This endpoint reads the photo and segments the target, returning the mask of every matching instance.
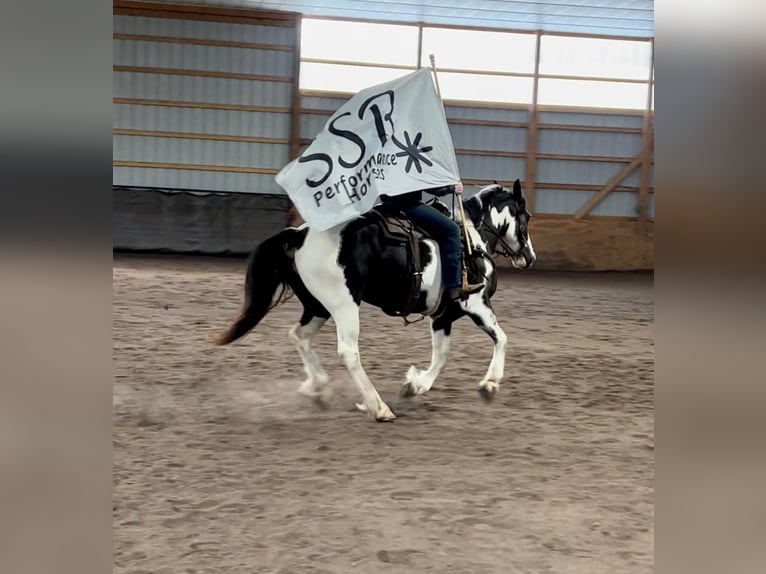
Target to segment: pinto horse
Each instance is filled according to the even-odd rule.
[[[503,377],[507,336],[499,326],[490,301],[498,286],[493,254],[508,257],[515,268],[526,269],[534,263],[535,255],[528,227],[530,218],[518,178],[510,191],[497,183],[483,187],[476,195],[463,201],[467,235],[472,247],[471,257],[463,250],[465,264],[474,281],[483,282],[483,289],[462,300],[452,301],[443,296],[438,244],[425,233],[408,224],[404,214],[385,213],[380,206],[354,220],[321,232],[312,229],[306,224],[287,228],[260,243],[250,256],[246,273],[243,309],[236,321],[214,340],[217,345],[228,344],[249,333],[291,290],[303,305],[302,317],[288,332],[302,359],[307,378],[299,388],[300,393],[317,399],[329,379],[312,348],[312,339],[330,317],[335,322],[338,352],[363,400],[356,406],[377,421],[393,421],[396,416],[382,399],[362,366],[358,344],[360,329],[359,306],[364,302],[376,306],[392,317],[414,313],[430,319],[432,339],[432,359],[426,371],[410,366],[400,394],[407,396],[423,394],[431,388],[447,360],[452,324],[463,316],[469,316],[494,342],[494,351],[487,372],[478,385],[481,396],[489,401],[494,396]],[[445,203],[434,200],[433,205],[447,214],[453,213]]]

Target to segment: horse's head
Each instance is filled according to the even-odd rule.
[[[465,211],[488,246],[490,252],[497,253],[509,258],[514,267],[523,269],[531,266],[536,258],[529,230],[530,213],[526,209],[526,203],[521,188],[520,182],[517,178],[511,192],[498,183],[482,188],[479,193],[465,202]]]

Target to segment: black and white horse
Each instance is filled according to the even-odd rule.
[[[404,300],[410,301],[406,311],[430,317],[433,346],[431,364],[424,370],[410,366],[401,394],[408,396],[426,393],[431,387],[447,361],[452,323],[467,314],[494,341],[494,352],[486,374],[479,383],[480,394],[488,400],[495,394],[503,377],[507,336],[498,324],[490,302],[498,284],[492,253],[499,253],[509,258],[515,268],[527,268],[535,261],[535,255],[528,229],[530,215],[527,211],[519,180],[515,180],[512,192],[497,184],[485,186],[476,195],[463,201],[467,229],[473,248],[473,256],[467,259],[468,268],[485,284],[482,290],[461,301],[450,301],[443,297],[438,244],[425,237],[418,244],[422,274],[416,300],[408,297],[412,286],[412,247],[406,242],[390,242],[382,220],[369,214],[326,231],[315,231],[306,224],[285,229],[262,242],[251,255],[246,275],[243,311],[231,327],[215,339],[217,345],[229,344],[249,332],[291,289],[303,305],[303,315],[288,333],[301,355],[307,378],[299,388],[301,394],[318,398],[329,378],[312,348],[312,339],[331,316],[336,326],[338,352],[362,398],[358,408],[379,421],[390,421],[396,418],[389,406],[383,401],[362,366],[358,343],[360,330],[359,307],[362,301],[380,308],[390,315],[396,315]],[[435,206],[450,214],[449,207],[437,201]]]

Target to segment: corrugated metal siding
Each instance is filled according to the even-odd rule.
[[[148,41],[124,40],[113,40],[113,64],[119,65],[221,72],[269,75],[290,78],[293,56],[292,52],[243,48],[223,47]]]
[[[199,170],[199,166],[218,166],[222,168],[258,168],[278,170],[289,161],[290,110],[293,89],[292,82],[199,76],[194,73],[217,73],[246,74],[292,78],[295,52],[247,47],[211,46],[186,42],[162,41],[144,37],[245,42],[266,45],[292,46],[296,36],[294,28],[160,18],[114,15],[114,33],[144,36],[140,39],[114,39],[114,65],[187,71],[173,74],[120,71],[113,72],[113,95],[117,98],[164,101],[163,105],[120,103],[114,104],[113,125],[124,133],[113,135],[113,158],[118,162],[156,162],[157,167],[114,167],[114,184],[120,186],[282,194],[271,175]],[[237,110],[206,109],[205,105],[263,106],[283,109],[284,113]],[[286,143],[265,143],[226,141],[227,137],[264,137],[280,139]],[[203,134],[205,138],[166,137],[160,132],[179,134]],[[161,164],[188,164],[189,169],[169,168]],[[125,134],[124,130],[132,130],[136,134]],[[203,105],[190,108],[189,103]]]
[[[291,94],[292,88],[289,83],[254,80],[246,80],[146,73],[114,72],[113,77],[114,96],[118,97],[206,103],[280,107],[289,108],[291,104]]]
[[[547,129],[541,129],[538,133],[538,152],[556,154],[613,157],[634,157],[641,151],[641,134],[612,133],[606,132],[589,132]]]
[[[480,156],[475,156],[458,154],[457,158],[460,171],[460,176],[465,179],[477,179],[490,181],[495,180],[508,182],[518,178],[524,181],[525,175],[525,160],[516,158]]]
[[[295,30],[291,28],[270,26],[256,26],[248,24],[219,23],[215,22],[117,15],[113,15],[113,32],[127,34],[162,36],[170,37],[228,41],[283,45],[292,47],[295,43]]]
[[[113,157],[128,161],[173,163],[238,167],[258,167],[280,169],[287,163],[289,154],[289,145],[187,139],[173,138],[124,136],[118,135],[113,137]]]
[[[478,150],[511,151],[522,152],[526,151],[526,142],[527,138],[526,129],[502,127],[448,124],[455,148]]]
[[[157,169],[113,167],[113,178],[115,185],[122,185],[126,187],[141,187],[165,189],[171,189],[194,190],[202,192],[231,192],[233,191],[283,195],[283,191],[278,187],[272,175],[167,169]],[[118,181],[129,181],[129,184],[119,184]]]
[[[172,108],[155,106],[129,105],[114,105],[113,120],[113,128],[168,131],[240,136],[281,138],[288,139],[290,134],[290,115],[285,113],[254,112],[189,108]]]
[[[573,214],[597,192],[591,191],[564,189],[537,189],[535,193],[535,209],[537,213],[554,214]],[[634,192],[612,192],[592,210],[591,215],[612,216],[617,215],[635,217],[637,212],[637,206],[638,194]]]
[[[521,122],[526,123],[528,120],[528,114],[527,110],[509,109],[475,108],[460,106],[449,105],[445,106],[447,118],[452,119],[485,120],[489,121],[510,122]]]
[[[593,126],[627,128],[641,128],[642,124],[642,117],[638,115],[619,115],[591,113],[540,111],[539,118],[539,123]]]
[[[623,164],[595,162],[548,160],[537,160],[537,182],[549,183],[603,186],[622,169]],[[638,186],[640,181],[640,171],[636,170],[621,183],[622,186]]]

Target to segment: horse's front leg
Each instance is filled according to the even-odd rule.
[[[494,344],[493,355],[487,371],[484,377],[478,384],[480,395],[486,400],[491,400],[497,391],[504,374],[505,356],[507,341],[507,336],[498,324],[493,309],[485,303],[481,295],[477,294],[470,297],[466,306],[466,312],[474,322],[478,326],[492,338]]]
[[[432,349],[431,362],[427,370],[423,371],[413,365],[408,369],[406,381],[403,385],[400,394],[406,397],[423,394],[429,391],[446,363],[449,350],[452,319],[443,316],[436,319],[431,319],[431,329]]]

